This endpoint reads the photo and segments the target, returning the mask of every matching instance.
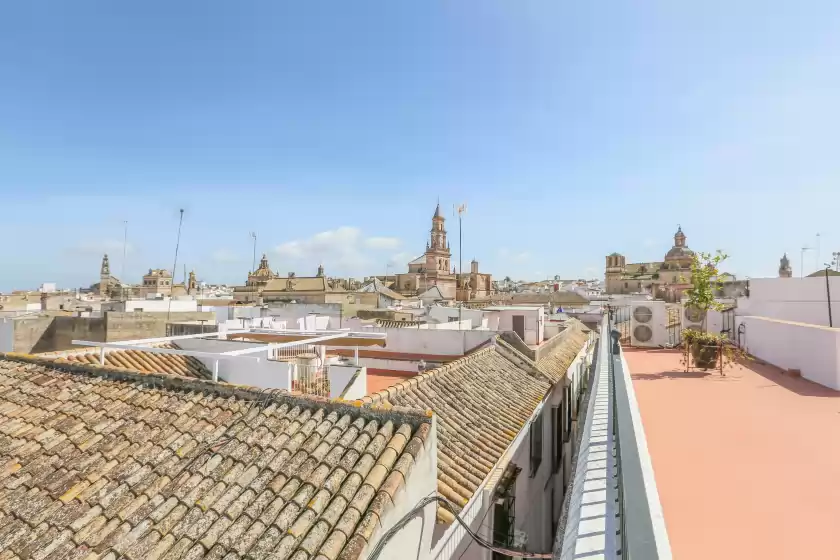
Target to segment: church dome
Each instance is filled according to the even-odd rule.
[[[692,257],[694,253],[690,248],[676,246],[671,248],[668,252],[665,257],[666,260],[680,259]]]

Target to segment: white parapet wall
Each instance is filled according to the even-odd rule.
[[[828,306],[829,292],[830,289],[832,313],[836,325],[840,316],[840,276],[829,276],[829,290],[826,289],[826,281],[824,275],[810,278],[764,278],[750,279],[750,296],[737,299],[737,314],[745,316],[758,316],[825,326],[829,324]]]
[[[367,394],[367,372],[366,368],[358,365],[338,364],[330,364],[328,367],[328,375],[330,387],[330,398],[341,398],[345,400],[353,400],[360,399]]]
[[[738,323],[744,325],[741,342],[745,350],[753,356],[783,369],[798,369],[801,373],[802,377],[836,390],[840,390],[840,328],[832,328],[824,326],[762,317],[748,316],[739,318]]]

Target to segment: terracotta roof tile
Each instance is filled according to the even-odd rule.
[[[116,368],[121,368],[142,373],[165,373],[203,379],[212,379],[212,373],[196,358],[191,356],[170,354],[162,354],[143,351],[141,346],[136,350],[112,350],[105,353],[105,365]],[[37,356],[53,359],[58,362],[65,363],[99,365],[99,349],[91,350],[54,352],[41,354]],[[154,348],[175,349],[180,348],[174,343],[155,344]]]
[[[396,413],[274,391],[269,392],[177,376],[130,372],[123,369],[0,354],[0,549],[10,558],[82,558],[94,553],[100,559],[268,558],[355,558],[377,529],[378,521],[405,480],[403,466],[413,463],[425,447],[422,443],[431,426],[427,415],[402,411]]]
[[[537,367],[554,382],[558,382],[565,377],[568,369],[580,348],[588,338],[588,329],[579,321],[575,319],[569,319],[567,328],[557,335],[559,343],[543,356],[540,356],[537,362]]]
[[[566,368],[583,346],[587,337],[579,331],[572,331],[553,348],[542,368],[497,337],[493,343],[458,360],[403,381],[360,399],[363,404],[388,404],[422,410],[432,410],[438,418],[437,446],[438,454],[438,492],[449,500],[463,507],[502,457],[512,441],[523,428],[541,401],[554,384],[566,375],[557,373],[564,363]],[[425,428],[413,434],[393,435],[388,445],[397,445],[399,457],[389,471],[389,477],[408,476],[413,465],[411,453],[428,433]],[[376,477],[384,495],[393,496],[398,479],[390,478],[383,483]],[[439,509],[439,520],[450,522],[454,519],[444,509]],[[379,457],[390,459],[393,455],[384,453]],[[369,506],[373,512],[381,502]],[[354,548],[348,543],[345,552]]]

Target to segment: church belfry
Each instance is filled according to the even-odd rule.
[[[441,216],[439,203],[438,202],[432,221],[432,227],[430,233],[430,241],[429,248],[433,250],[445,250],[448,248],[446,236],[446,231],[444,227],[444,218]]]
[[[108,297],[111,288],[112,280],[109,263],[109,259],[107,254],[104,254],[102,259],[100,271],[99,294],[100,297],[104,298]]]
[[[778,272],[780,278],[792,278],[792,268],[789,260],[785,252],[781,259]]]
[[[678,224],[678,229],[674,237],[674,247],[685,247],[686,237],[682,231],[680,226]]]

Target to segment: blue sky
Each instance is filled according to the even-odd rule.
[[[423,250],[437,197],[448,215],[454,203],[467,202],[463,255],[499,277],[601,276],[606,253],[619,250],[631,261],[661,259],[679,222],[695,250],[725,249],[732,257],[726,268],[741,276],[773,276],[785,250],[799,269],[799,249],[821,233],[821,264],[840,248],[837,132],[840,128],[840,2],[615,1],[611,3],[539,1],[387,2],[309,2],[16,2],[2,7],[0,28],[0,290],[34,287],[47,280],[71,287],[96,282],[102,252],[110,252],[113,272],[135,282],[149,267],[172,267],[179,207],[186,210],[179,260],[208,282],[241,283],[251,266],[251,230],[276,270],[309,274],[323,261],[328,274],[353,276],[397,270]],[[122,263],[123,220],[128,220],[128,260]],[[449,219],[450,240],[455,247],[457,226]],[[806,273],[816,267],[814,253],[806,257]]]

